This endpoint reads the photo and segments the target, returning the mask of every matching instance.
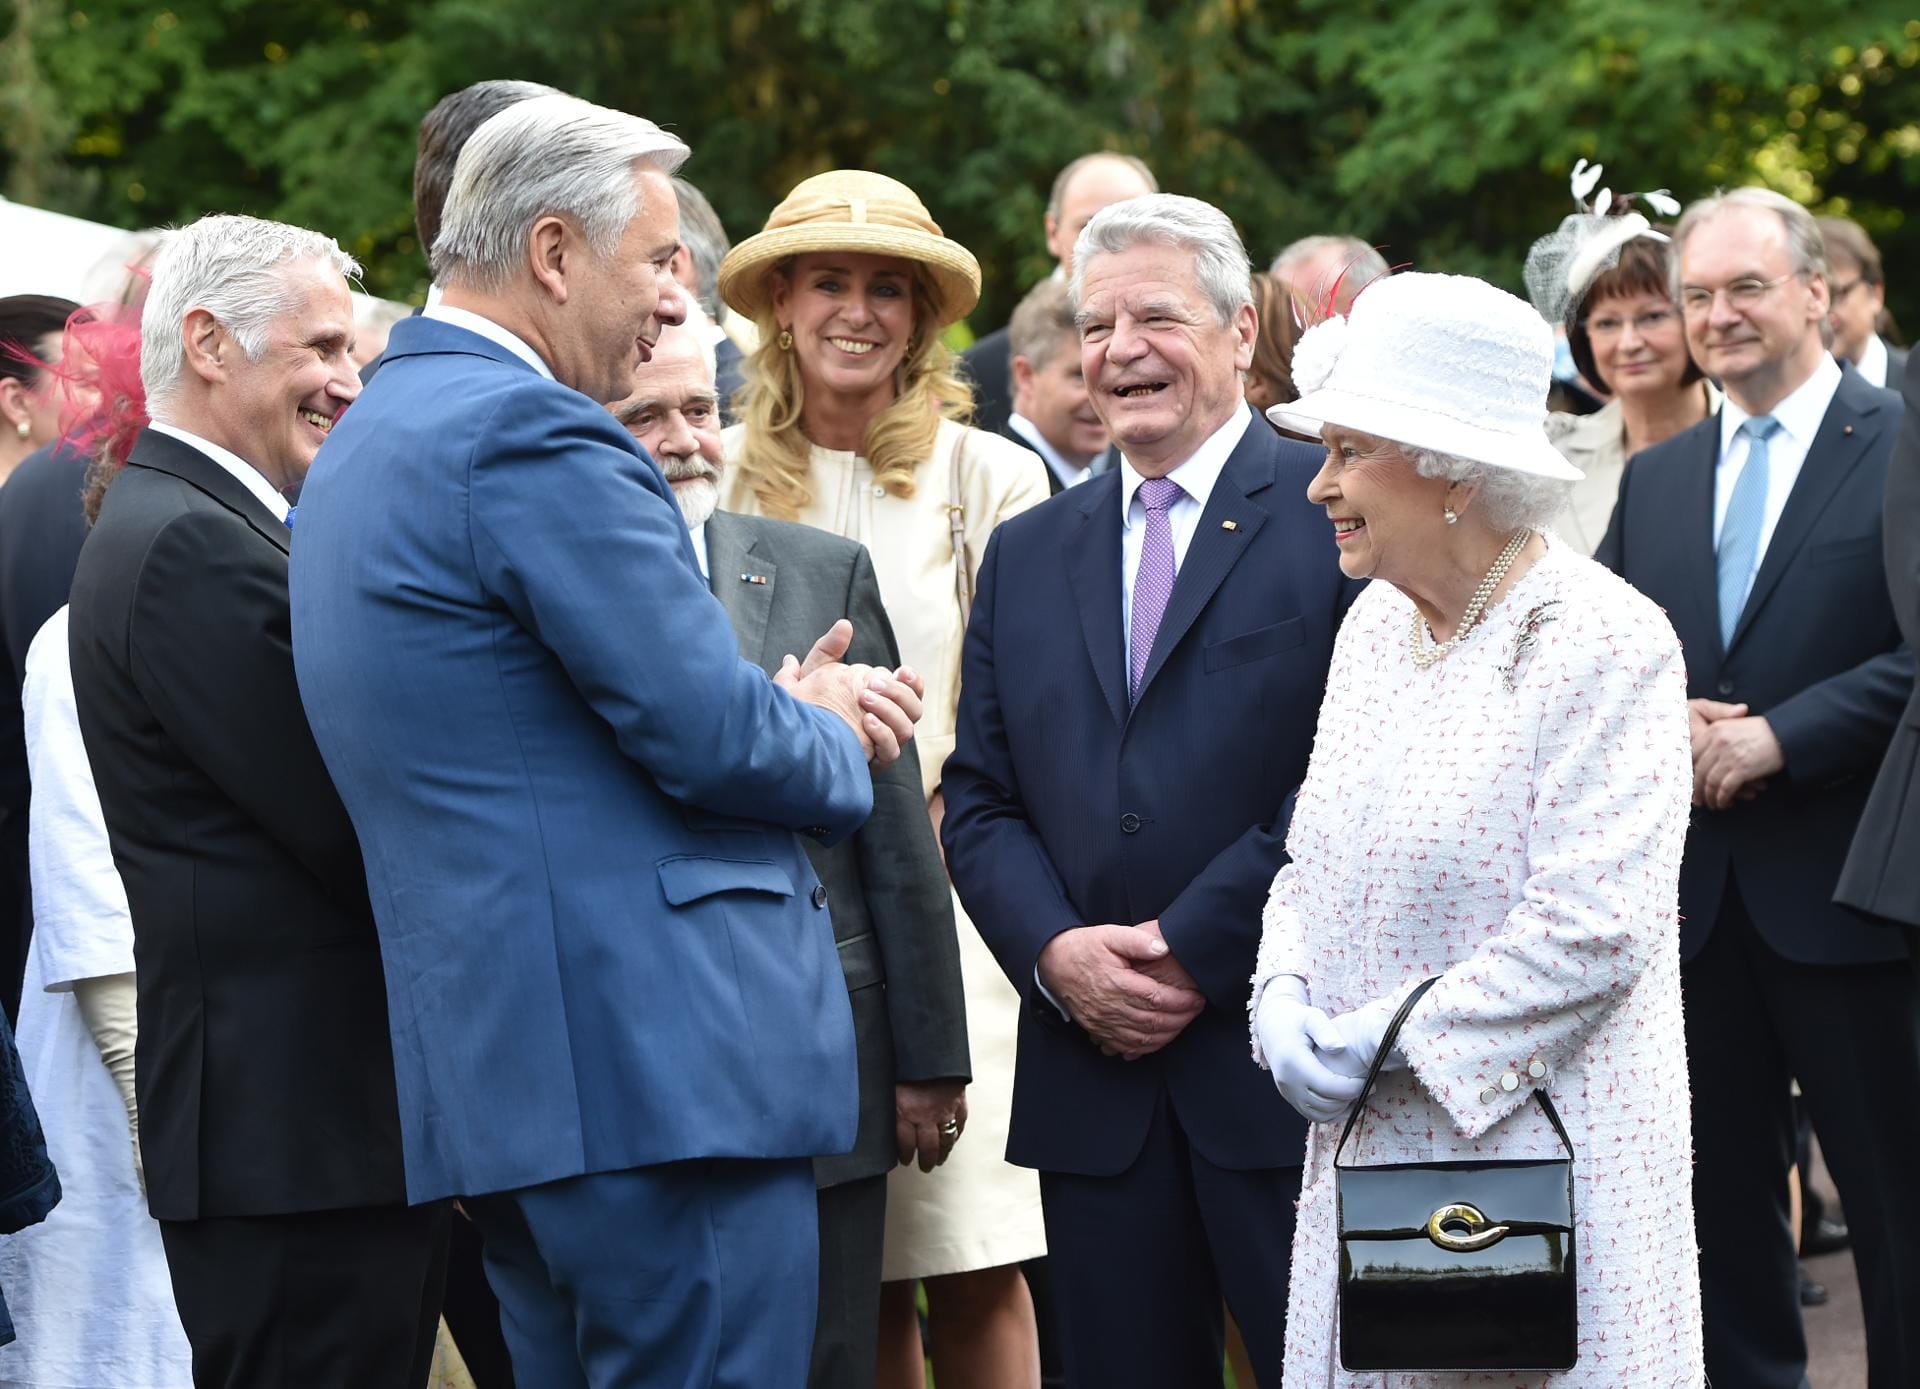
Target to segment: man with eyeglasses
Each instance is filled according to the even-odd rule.
[[[1842,216],[1818,219],[1831,269],[1829,322],[1833,333],[1832,351],[1837,359],[1851,363],[1872,384],[1899,390],[1908,354],[1906,349],[1890,345],[1879,332],[1884,314],[1885,286],[1883,261],[1877,248],[1860,224]]]
[[[1902,421],[1900,397],[1840,368],[1822,341],[1830,297],[1823,239],[1809,213],[1781,195],[1749,187],[1689,207],[1676,231],[1679,298],[1690,352],[1727,391],[1721,412],[1630,461],[1607,536],[1596,555],[1664,607],[1681,637],[1688,664],[1695,803],[1681,874],[1679,946],[1694,1106],[1695,1184],[1708,1372],[1713,1382],[1751,1389],[1800,1389],[1807,1363],[1786,1194],[1794,1141],[1788,1082],[1798,1079],[1852,1227],[1874,1388],[1920,1384],[1912,1327],[1920,1318],[1920,1186],[1909,1175],[1920,1141],[1920,1000],[1902,932],[1865,922],[1831,901],[1867,793],[1913,686],[1913,657],[1897,627],[1881,565],[1881,510],[1889,453]]]

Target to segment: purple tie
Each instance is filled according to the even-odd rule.
[[[1147,513],[1146,528],[1133,593],[1130,642],[1130,699],[1137,698],[1157,632],[1173,589],[1176,572],[1169,518],[1170,507],[1184,494],[1178,483],[1166,478],[1144,479],[1137,491]]]

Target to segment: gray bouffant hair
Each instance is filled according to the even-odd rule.
[[[1412,446],[1401,446],[1418,475],[1474,486],[1476,506],[1482,507],[1493,530],[1508,532],[1524,528],[1539,530],[1563,510],[1572,485],[1569,481],[1523,473]]]

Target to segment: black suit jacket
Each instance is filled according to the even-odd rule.
[[[824,888],[853,1012],[859,1075],[859,1126],[850,1153],[815,1159],[816,1181],[823,1187],[884,1173],[896,1165],[895,1082],[971,1078],[962,977],[948,882],[928,816],[915,747],[910,742],[898,761],[874,776],[874,810],[861,830],[830,848],[808,839],[804,845]],[[843,616],[853,623],[855,635],[847,660],[892,669],[901,663],[869,555],[863,545],[815,528],[717,511],[705,525],[710,587],[732,620],[743,656],[775,674],[787,652],[803,658],[816,639]]]
[[[1920,692],[1917,688],[1894,735],[1863,814],[1835,896],[1841,904],[1896,924],[1920,927]],[[1901,380],[1905,414],[1887,469],[1883,522],[1884,562],[1894,613],[1910,650],[1920,644],[1920,361],[1908,357]]]
[[[1719,811],[1694,808],[1681,873],[1682,959],[1692,959],[1706,944],[1731,877],[1762,937],[1782,956],[1803,963],[1860,963],[1905,958],[1904,941],[1834,906],[1831,898],[1871,784],[1913,685],[1914,661],[1894,619],[1881,562],[1880,518],[1889,452],[1899,426],[1900,398],[1845,371],[1774,532],[1727,650],[1719,634],[1712,508],[1721,429],[1717,415],[1635,456],[1626,467],[1609,530],[1595,556],[1666,609],[1685,650],[1690,696],[1743,703],[1767,718],[1785,753],[1786,769],[1757,799]]]
[[[1359,587],[1340,574],[1331,528],[1304,492],[1323,455],[1252,420],[1214,487],[1175,582],[1136,702],[1128,703],[1119,471],[1087,482],[1001,524],[987,547],[965,644],[957,744],[944,769],[948,865],[968,913],[1026,1003],[1021,1022],[1008,1160],[1046,1170],[1097,1176],[1121,1172],[1133,1162],[1164,1092],[1194,1148],[1219,1167],[1244,1170],[1301,1164],[1306,1127],[1249,1057],[1247,1007],[1266,897],[1285,856],[1283,804],[1304,777],[1337,626]],[[1157,918],[1175,956],[1201,985],[1209,1005],[1169,1047],[1133,1063],[1109,1057],[1040,995],[1033,975],[1041,949],[1059,931],[1090,923],[1137,923]]]
[[[277,1214],[404,1202],[405,1194],[383,972],[357,841],[311,735],[294,679],[287,584],[288,529],[237,480],[197,449],[150,430],[142,433],[83,550],[72,590],[70,648],[80,724],[133,921],[138,982],[137,1083],[150,1210],[161,1220]]]
[[[974,389],[974,425],[981,429],[1004,433],[1012,411],[1011,358],[1009,330],[1003,327],[982,337],[963,352],[961,360],[966,375]]]

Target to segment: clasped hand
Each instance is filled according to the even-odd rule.
[[[1692,804],[1718,810],[1726,809],[1738,800],[1752,800],[1766,790],[1769,778],[1785,769],[1784,753],[1765,716],[1749,715],[1747,705],[1692,698],[1688,703],[1694,778]]]
[[[1038,960],[1039,981],[1105,1054],[1133,1061],[1167,1046],[1199,1015],[1206,1002],[1198,985],[1174,957],[1155,920],[1136,926],[1100,923],[1059,932],[1043,949]]]
[[[773,681],[798,699],[835,713],[854,731],[871,766],[880,770],[897,760],[921,716],[924,681],[913,669],[904,666],[892,672],[866,665],[841,663],[853,639],[852,623],[841,618],[814,645],[804,662],[788,653]]]
[[[1396,1005],[1391,998],[1378,1000],[1333,1018],[1308,1002],[1305,984],[1295,976],[1282,976],[1269,983],[1261,999],[1255,1025],[1261,1048],[1281,1095],[1309,1121],[1325,1123],[1340,1119],[1359,1097]],[[1396,1052],[1388,1057],[1383,1070],[1405,1065]]]

